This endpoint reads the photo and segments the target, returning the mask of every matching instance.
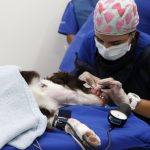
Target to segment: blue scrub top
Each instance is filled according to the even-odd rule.
[[[89,17],[87,21],[82,27],[78,33],[77,32],[76,36],[72,42],[69,46],[63,59],[61,64],[59,68],[61,71],[70,72],[74,70],[75,68],[74,62],[75,60],[75,53],[78,52],[79,54],[80,49],[84,48],[82,44],[83,40],[84,42],[85,37],[88,33],[93,31],[94,33],[93,26],[94,26],[93,21],[93,12]]]
[[[71,2],[69,2],[66,8],[64,13],[59,27],[58,32],[65,35],[70,34],[75,34],[77,33],[79,29],[76,19],[74,9],[73,3]]]
[[[93,11],[98,0],[88,0],[86,4],[84,1],[77,0],[73,0],[69,2],[66,8],[64,13],[59,27],[58,32],[65,35],[71,34],[75,35],[81,28],[83,25],[85,21],[92,12]],[[83,7],[83,3],[85,3],[84,5]]]
[[[150,34],[150,0],[135,0],[136,4],[137,4],[138,12],[140,17],[140,21],[138,27],[139,30],[146,33]]]

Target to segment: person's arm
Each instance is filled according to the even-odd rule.
[[[137,105],[134,111],[135,112],[138,114],[139,114],[145,117],[150,119],[150,101],[142,99]]]
[[[140,99],[139,97],[139,101],[136,101],[135,99],[136,105],[132,105],[132,100],[131,100],[129,95],[132,94],[134,95],[134,93],[126,94],[123,89],[122,86],[122,84],[118,81],[115,80],[111,78],[106,78],[108,79],[104,79],[99,82],[99,88],[101,88],[101,87],[106,85],[110,87],[110,89],[101,89],[101,90],[103,93],[104,98],[105,96],[110,98],[116,105],[118,105],[122,103],[126,103],[129,104],[132,110],[133,111],[142,116],[148,118],[150,118],[150,101],[148,100]],[[138,97],[137,94],[136,96]]]
[[[100,79],[94,76],[87,72],[85,72],[79,76],[79,80],[80,79],[88,83],[89,84],[95,85],[93,92],[93,94],[97,93],[98,89],[99,90],[102,92],[102,96],[106,99],[109,99],[113,101],[116,105],[120,105],[122,103],[126,103],[130,105],[131,106],[130,98],[129,97],[124,91],[122,87],[122,84],[118,81],[117,81],[112,78]],[[138,102],[133,111],[142,116],[148,118],[150,118],[150,100],[147,100],[141,99],[140,102]],[[106,87],[107,85],[107,89],[103,89],[103,87]],[[89,82],[90,80],[90,84]],[[95,84],[92,84],[93,83]]]
[[[67,34],[69,35],[66,35],[66,39],[69,45],[71,43],[75,36],[76,35],[71,34]]]
[[[74,11],[74,7],[72,1],[70,1],[67,6],[63,14],[60,25],[59,26],[58,33],[62,34],[66,36],[66,39],[68,43],[69,45],[78,31],[79,29],[76,19],[76,16]]]

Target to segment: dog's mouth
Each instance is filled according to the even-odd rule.
[[[95,90],[94,88],[90,87],[86,87],[87,90],[89,94],[93,94],[94,95],[99,99],[100,103],[101,106],[105,105],[108,101],[105,99],[106,98],[102,96],[102,91],[100,90]]]
[[[97,90],[97,91],[92,88],[90,88],[89,91],[89,93],[93,94],[99,97],[101,97],[102,93],[102,91],[101,90]]]
[[[99,97],[101,97],[102,91],[100,90],[96,90],[88,84],[86,82],[83,86],[86,88],[89,94],[93,94]]]

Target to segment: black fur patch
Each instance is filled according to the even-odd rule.
[[[75,76],[68,74],[70,73],[60,72],[56,72],[58,73],[54,73],[53,76],[45,78],[53,82],[58,84],[62,85],[66,86],[65,85],[69,87],[70,89],[74,90],[79,89],[86,93],[88,93],[88,89],[83,86],[83,85],[85,82],[80,80]]]
[[[20,71],[20,72],[22,76],[28,84],[29,85],[30,85],[34,77],[35,78],[40,78],[40,75],[35,71]]]
[[[52,110],[51,111],[43,107],[40,107],[40,109],[43,115],[45,115],[48,119],[54,116],[55,112],[56,111]]]

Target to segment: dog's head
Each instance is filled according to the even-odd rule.
[[[89,89],[84,86],[85,82],[80,80],[75,76],[72,75],[68,73],[62,72],[56,72],[58,73],[54,73],[51,77],[47,77],[46,79],[58,84],[65,86],[67,86],[71,89],[74,90],[79,89],[86,93],[89,93]]]

